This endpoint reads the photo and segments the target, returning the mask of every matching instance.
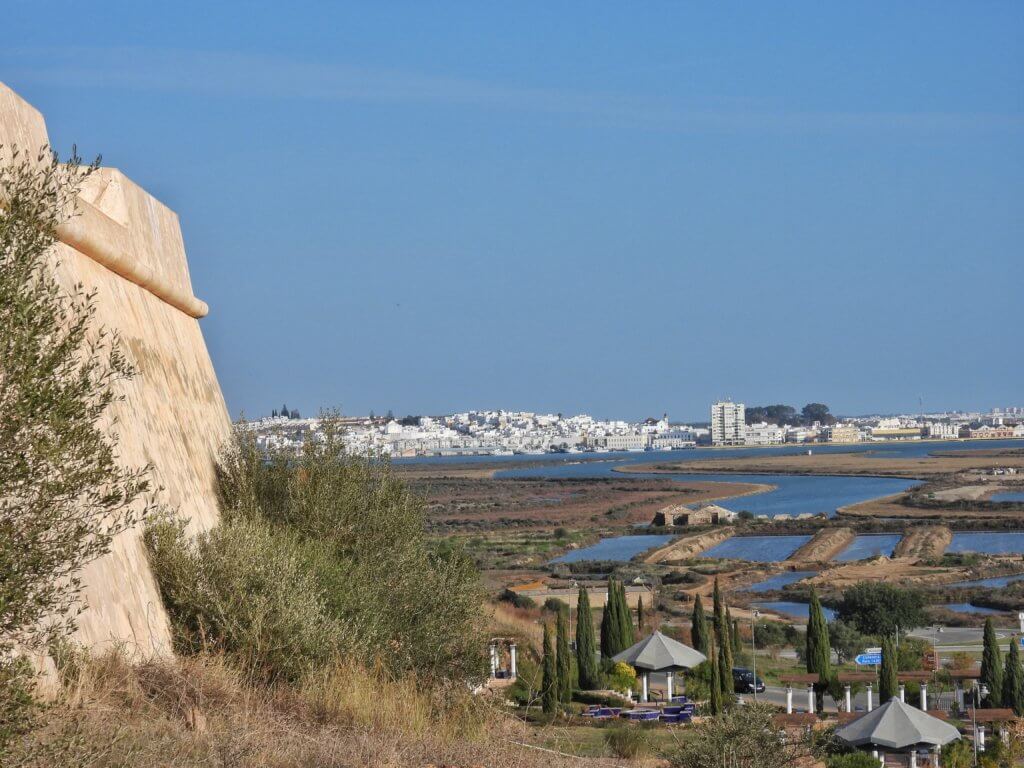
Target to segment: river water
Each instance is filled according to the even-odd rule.
[[[715,502],[733,511],[746,511],[771,518],[777,515],[824,514],[832,516],[839,507],[902,492],[919,483],[901,478],[736,474],[729,473],[677,474],[617,473],[616,468],[643,463],[688,462],[706,458],[748,457],[805,454],[809,447],[793,445],[762,448],[702,449],[629,453],[589,454],[550,454],[530,456],[425,457],[413,459],[395,459],[396,464],[419,463],[487,463],[508,467],[495,473],[497,478],[644,478],[690,482],[744,482],[776,485],[772,491]],[[1021,441],[979,441],[917,442],[859,445],[815,445],[810,448],[816,453],[859,453],[871,451],[873,457],[921,458],[934,451],[982,448],[1021,447]],[[949,551],[1024,552],[1024,534],[957,533]],[[637,550],[641,537],[631,536],[635,541],[616,545],[609,538],[592,547],[568,553],[572,561],[587,559],[629,559],[644,549]],[[838,558],[842,560],[854,560],[891,550],[898,538],[860,536]],[[800,537],[744,537],[722,542],[729,554],[713,554],[717,547],[704,555],[764,560],[757,549],[765,543],[748,540],[762,538],[779,539]],[[535,466],[520,467],[526,461]],[[783,542],[773,542],[781,549]]]

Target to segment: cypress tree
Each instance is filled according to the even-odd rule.
[[[1002,684],[1002,705],[1013,709],[1018,717],[1024,714],[1024,670],[1022,670],[1017,638],[1012,638],[1009,651],[1006,660]]]
[[[724,658],[724,666],[721,667],[720,672],[723,678],[722,682],[723,690],[732,691],[732,670],[733,666],[731,632],[726,613],[726,608],[721,597],[717,576],[714,583],[713,600],[715,615],[715,639],[720,653]],[[723,686],[729,685],[728,690]]]
[[[983,634],[983,648],[980,683],[986,686],[988,690],[988,694],[983,703],[987,707],[1001,707],[1003,686],[1002,663],[1001,654],[991,617],[986,619]]]
[[[738,621],[732,619],[731,615],[731,611],[728,607],[726,610],[726,616],[730,631],[731,648],[733,659],[742,652],[741,641],[739,631]]]
[[[568,611],[560,610],[557,615],[556,630],[556,664],[558,687],[558,697],[561,702],[568,703],[571,699],[573,686],[568,633],[567,615]]]
[[[709,706],[712,715],[716,715],[722,712],[722,695],[720,679],[719,667],[714,658],[715,648],[714,642],[712,639],[709,651],[711,655],[707,663],[710,665],[709,698]]]
[[[691,617],[691,641],[695,650],[699,651],[706,657],[710,658],[709,653],[710,644],[709,629],[706,616],[702,604],[701,596],[698,593],[695,598],[694,605]]]
[[[882,657],[879,684],[879,701],[882,705],[897,695],[898,688],[896,651],[894,643],[890,636],[886,636],[882,642]]]
[[[732,666],[729,659],[728,645],[718,645],[717,662],[718,674],[722,699],[722,703],[730,701],[734,693],[735,686],[732,673]]]
[[[620,628],[620,623],[616,615],[618,603],[614,577],[609,577],[607,591],[607,596],[602,617],[600,632],[600,640],[602,657],[609,659],[621,650],[621,642],[619,638]]]
[[[553,714],[557,711],[559,698],[557,669],[555,656],[552,646],[551,632],[549,625],[546,621],[543,626],[543,666],[542,689],[542,708],[544,713]]]
[[[720,646],[723,641],[721,630],[720,616],[723,614],[723,608],[717,575],[714,580],[713,589],[713,609],[715,640],[716,644]]]
[[[814,686],[818,705],[818,712],[822,708],[825,690],[827,689],[832,676],[831,665],[831,652],[828,629],[823,610],[816,591],[812,586],[810,600],[809,617],[806,635],[806,651],[805,656],[807,673],[818,673],[818,683]]]
[[[618,581],[618,595],[619,605],[617,609],[616,614],[620,622],[620,636],[621,646],[616,653],[626,649],[633,645],[636,641],[636,634],[633,623],[631,610],[629,609],[626,594],[624,582]]]
[[[596,650],[592,612],[586,588],[580,586],[578,597],[576,637],[576,650],[579,687],[584,690],[593,690],[601,687],[598,663],[596,657]]]
[[[642,595],[638,597],[637,610],[637,631],[642,637],[644,630],[644,609]]]

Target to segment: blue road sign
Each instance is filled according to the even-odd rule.
[[[865,653],[857,656],[854,661],[857,665],[872,666],[881,664],[882,658],[881,654]]]

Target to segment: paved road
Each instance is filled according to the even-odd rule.
[[[982,645],[983,628],[944,627],[930,627],[913,630],[908,635],[923,639],[931,643],[942,652],[949,652],[976,649]],[[996,629],[996,635],[1000,640],[1000,646],[1007,650],[1014,631],[1007,629]]]

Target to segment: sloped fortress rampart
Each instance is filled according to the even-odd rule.
[[[126,352],[140,373],[123,387],[124,400],[113,406],[109,428],[119,434],[119,457],[128,467],[150,464],[157,501],[189,521],[191,531],[205,530],[217,522],[214,463],[230,434],[230,423],[225,403],[198,323],[208,306],[194,296],[177,215],[116,169],[104,168],[91,177],[79,195],[79,214],[61,227],[54,255],[58,280],[69,287],[79,282],[97,291],[97,324],[119,333]],[[81,616],[78,640],[90,647],[119,641],[143,656],[170,652],[170,628],[145,553],[139,529],[118,536],[109,555],[89,565],[83,573],[88,610]],[[49,142],[43,115],[0,82],[0,144],[35,152]]]

